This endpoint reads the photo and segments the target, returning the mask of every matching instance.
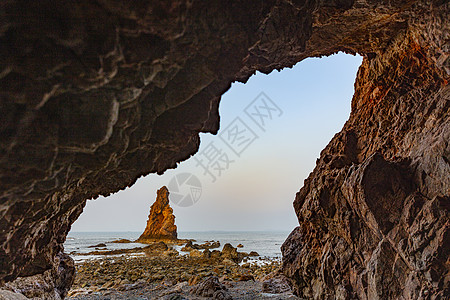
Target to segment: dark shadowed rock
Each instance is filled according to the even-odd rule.
[[[177,240],[177,228],[175,224],[175,217],[173,214],[173,210],[170,206],[169,201],[169,193],[168,188],[164,186],[157,191],[157,196],[156,200],[151,207],[150,212],[145,230],[136,242],[144,243],[158,239]]]
[[[231,295],[228,292],[226,287],[220,283],[217,276],[211,276],[191,288],[191,293],[197,296],[207,297],[213,299],[223,299],[225,300],[232,299]]]
[[[222,258],[229,259],[236,262],[239,260],[239,254],[236,248],[234,248],[231,244],[227,243],[223,246],[221,253]]]
[[[242,274],[237,277],[237,281],[251,281],[249,280],[255,281],[255,279],[253,275],[249,274]]]
[[[290,283],[289,284],[288,278],[281,274],[277,275],[264,281],[263,282],[263,293],[279,294],[292,291],[291,290]]]
[[[20,299],[20,294],[33,299],[41,299],[56,300],[63,299],[67,294],[75,279],[75,268],[73,259],[66,254],[60,252],[56,257],[53,268],[41,274],[28,277],[20,277],[13,281],[6,284],[3,288],[4,288],[19,294],[17,299]],[[0,294],[0,299],[3,299],[1,293]],[[5,298],[8,299],[15,299],[17,298]]]
[[[316,166],[295,198],[294,207],[300,224],[283,246],[284,272],[290,279],[297,294],[308,299],[368,299],[372,298],[409,299],[442,298],[449,293],[449,249],[448,204],[450,195],[449,52],[449,2],[436,0],[404,1],[292,1],[248,0],[233,4],[228,1],[47,1],[26,1],[11,0],[2,2],[0,41],[0,285],[16,278],[44,274],[53,268],[71,225],[82,212],[87,199],[111,194],[134,184],[139,177],[151,173],[161,173],[197,152],[200,132],[218,133],[219,125],[218,107],[221,97],[235,81],[245,82],[257,71],[267,73],[293,65],[308,57],[318,57],[342,51],[365,57],[357,75],[349,120],[321,154]]]
[[[89,248],[105,248],[106,246],[106,244],[102,243],[100,243],[95,245],[89,246],[87,247]]]

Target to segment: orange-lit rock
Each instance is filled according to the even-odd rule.
[[[156,201],[152,204],[146,227],[144,231],[137,241],[138,242],[154,241],[156,239],[162,239],[177,240],[177,227],[175,224],[175,217],[173,214],[173,210],[170,206],[169,201],[169,193],[168,188],[164,186],[157,191],[157,196]]]

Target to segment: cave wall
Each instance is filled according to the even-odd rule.
[[[447,19],[449,4],[445,1],[376,1],[372,0],[294,1],[130,1],[108,0],[67,2],[6,0],[0,5],[0,114],[0,283],[52,269],[71,225],[81,213],[87,199],[112,193],[132,185],[139,177],[153,172],[160,173],[195,154],[199,145],[199,132],[216,133],[219,127],[218,107],[221,96],[235,80],[244,82],[257,70],[266,72],[291,66],[305,58],[327,55],[340,51],[363,54],[364,60],[357,77],[350,119],[322,153],[316,167],[297,196],[294,205],[300,224],[284,245],[284,271],[292,280],[299,294],[318,298],[340,294],[368,297],[382,289],[376,278],[391,276],[395,290],[409,283],[422,293],[439,293],[448,283],[442,277],[448,273],[447,250],[443,248],[448,237],[449,157],[448,134],[449,23]],[[389,270],[405,270],[409,277],[400,279],[385,267],[384,257],[392,258],[398,266]]]
[[[372,59],[364,59],[357,76],[351,114],[342,131],[337,134],[322,152],[315,168],[297,194],[293,204],[300,223],[283,244],[283,271],[293,281],[297,294],[308,299],[444,299],[449,296],[450,204],[450,143],[450,90],[447,85],[448,73],[436,66],[442,53],[434,53],[423,47],[421,32],[411,31],[392,43],[386,50]]]

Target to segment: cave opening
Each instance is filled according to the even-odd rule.
[[[328,57],[307,59],[290,68],[268,74],[256,73],[245,83],[235,83],[222,97],[219,109],[221,118],[218,135],[201,134],[201,144],[198,152],[188,160],[180,163],[176,169],[169,169],[162,175],[151,174],[138,180],[133,186],[110,196],[88,201],[83,213],[73,225],[66,246],[72,251],[76,244],[75,239],[84,237],[89,244],[89,237],[95,237],[94,232],[102,232],[99,236],[106,240],[113,237],[118,232],[126,232],[120,236],[131,239],[137,238],[145,227],[150,205],[154,202],[157,190],[164,185],[169,187],[171,203],[180,237],[187,238],[194,232],[212,231],[221,232],[247,231],[280,232],[278,240],[282,242],[291,230],[298,225],[292,203],[296,193],[312,170],[321,150],[326,146],[334,135],[341,130],[350,113],[351,100],[354,92],[354,81],[363,57],[339,53]],[[192,192],[190,185],[180,183],[174,179],[187,174],[197,178],[201,188],[199,197],[184,197]],[[205,168],[209,158],[215,158],[215,162],[209,160],[209,167]],[[110,237],[106,232],[115,232]],[[91,232],[86,237],[83,232]],[[175,184],[177,190],[171,191]]]
[[[180,231],[198,229],[210,224],[223,224],[215,229],[282,229],[296,225],[291,203],[295,191],[294,210],[299,222],[282,244],[283,264],[277,270],[285,282],[269,279],[268,291],[291,284],[293,294],[308,299],[440,299],[449,294],[449,211],[450,171],[449,2],[443,1],[243,1],[233,4],[226,1],[145,1],[140,3],[121,1],[70,2],[35,1],[31,3],[12,0],[2,5],[0,39],[1,66],[0,183],[0,298],[65,299],[70,288],[90,288],[86,293],[103,290],[107,299],[114,288],[135,288],[140,275],[162,281],[167,274],[159,259],[172,264],[174,257],[165,244],[157,243],[144,251],[162,250],[164,254],[141,266],[124,263],[119,283],[116,259],[90,263],[85,269],[84,283],[80,281],[72,258],[63,250],[66,237],[88,200],[133,186],[138,178],[151,173],[160,174],[182,162],[179,169],[166,171],[167,180],[151,188],[144,180],[156,181],[150,176],[140,180],[134,188],[97,201],[91,201],[70,234],[82,229],[84,220],[93,219],[89,230],[142,230],[155,190],[165,184],[170,188]],[[199,132],[218,132],[220,98],[235,80],[246,81],[257,70],[267,73],[290,66],[309,57],[325,56],[342,51],[364,56],[358,72],[349,120],[327,133],[314,131],[338,115],[336,106],[324,103],[316,115],[283,102],[290,99],[282,95],[294,85],[299,91],[311,76],[273,93],[266,83],[255,92],[222,102],[245,104],[228,114],[223,104],[222,130],[216,138],[205,134],[198,154],[187,161],[200,148]],[[218,276],[230,276],[227,283],[252,280],[232,245],[224,245],[219,257],[223,267],[209,268],[197,264],[187,278],[181,265],[162,293],[193,287],[195,295],[204,295],[212,285],[216,298],[230,299]],[[307,156],[302,151],[322,137],[325,141],[313,171],[303,183],[299,169],[309,173],[319,150],[311,156],[309,168],[294,159]],[[202,168],[211,152],[231,167],[213,176]],[[332,79],[316,78],[315,96],[343,77],[340,66]],[[160,203],[168,203],[167,193],[161,188]],[[98,243],[90,248],[94,252],[107,248]],[[199,258],[199,250],[190,244],[192,256]],[[191,164],[197,170],[177,174]],[[190,279],[197,271],[207,279]],[[205,251],[201,255],[209,258],[217,250]],[[170,208],[166,224],[172,228]],[[298,91],[293,98],[302,104]],[[336,90],[328,89],[336,101]],[[217,195],[209,195],[209,190],[220,191]],[[249,135],[237,135],[244,128]],[[293,167],[292,175],[283,167]],[[222,151],[213,148],[221,142]],[[296,122],[287,124],[290,115]],[[301,118],[299,111],[310,113]],[[301,137],[299,128],[308,134]],[[350,92],[344,105],[349,105]]]

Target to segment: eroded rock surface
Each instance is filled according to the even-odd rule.
[[[152,204],[146,227],[144,231],[137,241],[138,242],[154,241],[156,239],[160,239],[177,240],[177,227],[175,224],[175,217],[173,214],[173,210],[170,206],[169,201],[169,192],[166,186],[162,186],[157,192],[157,197],[154,203]]]
[[[212,276],[207,278],[195,286],[191,288],[191,293],[198,296],[206,297],[212,299],[220,299],[229,300],[233,299],[229,293],[228,293],[227,289],[224,285],[219,282],[219,278],[216,276]]]
[[[308,299],[443,299],[449,295],[449,258],[450,236],[449,228],[450,180],[450,133],[448,71],[448,41],[437,39],[430,41],[432,25],[428,24],[394,40],[389,47],[374,54],[373,58],[364,60],[357,77],[350,119],[321,154],[316,167],[297,194],[294,205],[300,224],[283,245],[284,272],[293,281],[297,294]],[[443,29],[441,37],[449,36],[448,24],[436,17],[433,27]]]
[[[68,255],[63,253],[59,253],[54,260],[54,264],[51,269],[44,272],[44,273],[26,277],[20,277],[2,287],[3,289],[8,290],[13,294],[9,298],[5,295],[0,294],[0,299],[6,298],[4,299],[22,299],[24,295],[26,299],[35,299],[58,300],[63,299],[67,296],[68,292],[75,280],[75,267],[73,259]]]
[[[246,81],[257,69],[266,73],[290,66],[307,57],[327,55],[340,51],[362,54],[364,58],[356,83],[350,119],[322,153],[315,169],[297,196],[294,204],[300,225],[284,244],[285,274],[289,276],[298,294],[312,298],[425,298],[448,294],[448,276],[449,131],[449,5],[447,1],[363,1],[355,0],[317,1],[250,0],[237,3],[226,1],[157,1],[133,2],[109,0],[68,2],[7,0],[2,3],[0,11],[0,229],[0,283],[22,276],[41,274],[52,268],[71,225],[81,213],[87,199],[112,193],[131,185],[141,176],[175,167],[177,162],[188,158],[199,149],[199,132],[217,133],[219,125],[218,102],[233,81]]]

